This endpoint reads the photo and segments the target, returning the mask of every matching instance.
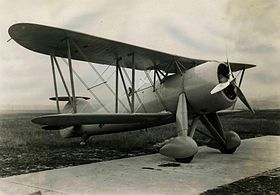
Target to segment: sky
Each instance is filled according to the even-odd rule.
[[[66,0],[19,0],[15,1],[7,0],[0,0],[0,93],[0,106],[19,105],[44,105],[55,104],[47,99],[54,94],[51,69],[49,56],[36,53],[24,48],[13,41],[9,41],[8,28],[15,23],[26,22],[35,23],[68,29],[110,39],[116,40],[177,55],[193,58],[216,60],[226,61],[227,56],[230,61],[257,64],[256,68],[246,71],[242,85],[242,89],[248,100],[254,103],[265,101],[269,101],[272,107],[280,107],[280,70],[279,66],[280,42],[280,1],[274,0],[245,1],[241,0],[218,0],[214,1],[202,0],[193,1],[189,0],[151,0],[147,1],[135,0],[97,0],[93,1],[87,0],[72,1]],[[84,64],[74,60],[73,66],[91,87],[94,83],[96,77],[93,71]],[[99,97],[109,101],[113,98],[101,87],[96,87],[95,91]],[[79,82],[75,79],[77,94],[90,96]],[[109,68],[103,77],[108,78],[114,69]],[[102,72],[107,66],[95,65]],[[142,75],[138,72],[137,79],[139,85]],[[113,84],[113,78],[108,84]],[[63,89],[61,84],[60,91]]]

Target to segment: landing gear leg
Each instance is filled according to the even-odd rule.
[[[176,125],[178,137],[172,139],[165,144],[160,150],[160,154],[170,157],[175,159],[176,161],[181,162],[189,163],[197,152],[198,151],[198,147],[196,143],[192,138],[192,137],[188,136],[188,117],[186,95],[183,93],[179,96],[176,115]]]
[[[90,136],[88,134],[84,133],[81,137],[82,141],[81,139],[80,145],[82,146],[86,145],[86,142]]]
[[[237,148],[241,143],[241,141],[238,135],[233,131],[224,131],[220,121],[219,118],[216,113],[209,113],[211,114],[204,115],[200,117],[201,122],[203,123],[215,139],[211,141],[206,145],[213,148],[218,149],[223,153],[231,154],[234,153]]]

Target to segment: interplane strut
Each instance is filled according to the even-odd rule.
[[[58,99],[58,95],[57,84],[55,70],[53,57],[51,56],[50,55],[51,63],[52,70],[53,76],[54,88],[55,92],[56,104],[57,108],[57,112],[60,113],[60,108]]]
[[[71,86],[72,94],[73,110],[75,114],[77,111],[76,101],[75,92],[74,82],[73,75],[72,67],[71,52],[71,48],[69,39],[67,37],[67,50],[68,58],[69,70],[70,78]]]

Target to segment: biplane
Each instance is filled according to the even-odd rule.
[[[54,85],[54,92],[55,96],[49,99],[56,101],[57,114],[46,115],[31,119],[35,123],[41,125],[44,130],[59,130],[63,137],[81,137],[83,145],[90,136],[136,130],[172,123],[176,123],[177,136],[163,142],[159,150],[160,154],[173,158],[180,162],[190,162],[198,151],[198,147],[193,138],[199,121],[207,128],[209,139],[206,145],[228,154],[234,153],[241,143],[240,137],[233,131],[224,130],[219,118],[219,112],[233,106],[238,98],[245,104],[250,111],[254,112],[240,89],[245,70],[256,66],[252,64],[236,63],[227,61],[223,62],[189,58],[166,53],[111,40],[63,29],[30,23],[19,23],[11,26],[8,31],[12,39],[22,46],[33,51],[50,56]],[[88,62],[112,93],[114,98],[113,102],[107,104],[101,101],[102,97],[98,97],[82,79],[72,67],[73,60]],[[80,80],[91,93],[96,101],[100,104],[100,109],[95,109],[88,101],[88,97],[76,96],[74,75]],[[107,84],[105,80],[95,67],[97,64],[115,66],[115,90]],[[136,70],[144,72],[149,81],[144,88],[138,90],[135,86]],[[69,90],[57,59],[59,56],[66,61],[69,68],[70,82]],[[68,96],[58,96],[57,77],[58,72]],[[121,82],[126,95],[119,97],[119,86]],[[64,108],[60,109],[60,101],[66,101]],[[238,85],[236,80],[240,72],[241,74]]]

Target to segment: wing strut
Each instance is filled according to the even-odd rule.
[[[239,87],[241,87],[241,85],[245,71],[245,67],[242,71],[239,83]]]
[[[155,72],[157,77],[161,84],[162,82],[162,78],[161,78],[159,73],[160,71],[158,68],[157,70],[155,65]],[[162,74],[162,73],[161,72],[161,74]]]
[[[153,81],[153,92],[157,91],[156,90],[156,68],[154,68]]]
[[[55,72],[54,61],[52,55],[49,57],[51,58],[51,62],[53,77],[54,87],[56,100],[57,112],[60,113],[60,110],[58,98],[58,94],[57,85]]]
[[[70,42],[68,38],[67,37],[66,43],[67,41],[67,50],[68,60],[69,68],[70,80],[71,84],[72,96],[73,100],[72,98],[73,110],[75,114],[77,112],[76,103],[75,91],[74,84],[73,74],[72,67],[71,55],[71,51]]]
[[[91,89],[93,88],[91,86],[90,88],[77,72],[73,69],[73,72],[75,75],[80,81],[89,92],[98,102],[102,107],[103,108],[105,109],[108,114],[110,112],[102,102],[97,96],[95,93],[93,93]],[[69,66],[65,59],[63,58],[61,58],[67,66]]]
[[[57,68],[60,75],[60,77],[64,86],[66,92],[70,102],[73,107],[73,102],[71,96],[70,97],[70,93],[69,91],[66,83],[61,70],[57,61],[56,57],[52,55],[51,56],[53,59],[55,63]]]
[[[140,104],[137,108],[138,109],[141,105],[143,108],[144,112],[148,113],[147,112],[146,109],[143,103],[136,90],[135,91],[135,95],[137,98]],[[123,72],[124,72],[127,79],[130,85],[132,86],[132,82],[124,66],[123,67],[123,63],[121,64],[120,64],[122,68],[121,68]],[[132,91],[129,93],[127,93],[127,97],[128,96],[132,95],[130,94]]]
[[[133,53],[131,54],[130,54],[132,58],[132,98],[131,102],[132,102],[131,108],[131,112],[134,113],[135,105],[135,99],[134,101],[135,93],[135,54]]]
[[[115,91],[115,112],[118,113],[118,79],[119,75],[118,77],[119,73],[118,75],[119,71],[119,62],[120,58],[117,58],[116,61],[116,69],[115,73],[116,71],[115,82],[115,88],[116,86]]]
[[[164,110],[166,110],[166,108],[162,99],[160,95],[156,89],[155,89],[154,93],[155,92],[160,104],[161,104]],[[147,70],[146,70],[143,72],[147,75],[146,76],[148,79],[151,85],[152,86],[153,86],[153,82],[150,76],[147,72]]]
[[[121,67],[119,65],[118,69],[119,67],[119,71],[123,85],[123,89],[124,88],[127,99],[131,109],[132,106],[131,101],[130,101],[128,89],[125,82]]]
[[[120,63],[119,63],[122,58],[120,57],[119,56],[116,60],[116,90],[115,108],[115,112],[118,113],[118,85],[119,71],[120,73],[124,88],[125,88],[125,92],[128,99],[128,103],[129,103],[131,109],[131,113],[134,113],[135,111],[135,76],[135,68],[134,57],[135,57],[134,53],[129,54],[127,55],[132,57],[132,79],[131,98],[131,102],[129,98],[129,93],[127,91],[125,83],[122,72],[121,73]]]
[[[74,46],[80,54],[84,59],[86,61],[87,61],[90,66],[95,72],[101,80],[103,83],[104,81],[104,83],[113,95],[116,96],[115,92],[113,90],[108,84],[109,83],[105,83],[106,81],[104,79],[96,69],[91,63],[91,61],[89,59],[81,49],[76,43],[74,40],[71,40],[71,42],[72,42]],[[130,111],[129,110],[119,98],[118,101],[118,102],[124,107],[126,111]]]

